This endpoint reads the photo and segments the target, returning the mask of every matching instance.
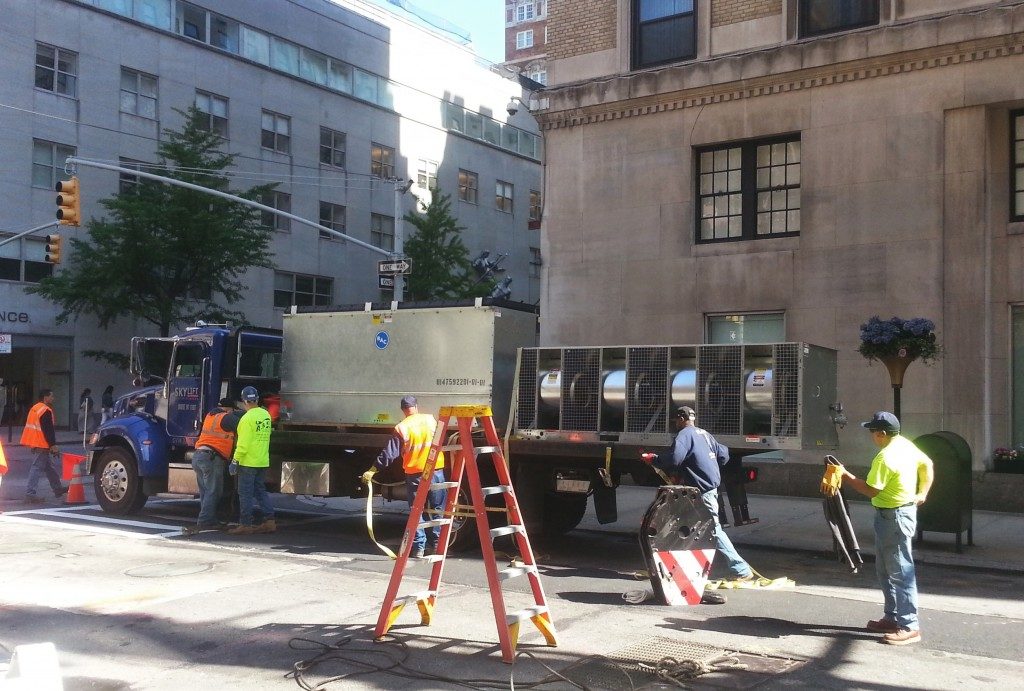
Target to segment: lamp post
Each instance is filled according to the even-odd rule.
[[[403,229],[402,196],[407,193],[414,183],[413,179],[403,180],[395,177],[392,181],[395,185],[394,236],[394,243],[393,254],[395,259],[404,259],[404,234]],[[404,274],[396,274],[394,278],[393,300],[400,303],[404,297]]]

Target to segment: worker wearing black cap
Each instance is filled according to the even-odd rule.
[[[892,413],[880,411],[861,425],[871,432],[873,441],[880,450],[873,459],[867,476],[863,481],[842,467],[844,482],[858,492],[870,498],[875,511],[874,524],[877,575],[884,599],[884,611],[882,619],[869,621],[865,627],[869,630],[883,634],[882,642],[892,645],[908,645],[921,641],[918,616],[916,574],[912,553],[912,539],[916,531],[917,507],[925,501],[934,477],[932,460],[908,439],[900,435],[900,422]]]
[[[681,484],[697,488],[701,493],[702,500],[714,518],[716,550],[725,561],[731,580],[748,581],[753,580],[753,572],[750,566],[738,553],[719,523],[718,514],[718,489],[721,483],[721,469],[729,460],[729,449],[721,444],[707,431],[696,426],[696,412],[687,405],[677,408],[675,419],[679,430],[673,444],[671,455],[664,455],[664,460],[656,454],[642,454],[642,459],[660,468],[670,475],[678,477]]]
[[[400,404],[405,418],[395,426],[392,436],[377,458],[373,468],[364,475],[364,479],[372,478],[373,473],[388,466],[400,458],[405,472],[408,504],[412,506],[420,483],[438,422],[432,415],[419,412],[417,398],[411,394],[401,398]],[[440,535],[440,526],[429,527],[429,534],[422,528],[417,529],[413,542],[411,557],[422,558],[428,545],[432,553],[436,551]],[[427,521],[436,519],[443,508],[446,496],[445,489],[428,490],[425,514]],[[444,455],[439,452],[433,475],[430,480],[431,484],[444,483]]]
[[[235,431],[243,412],[235,409],[235,402],[229,398],[224,398],[219,401],[219,406],[208,413],[204,420],[201,433],[195,444],[195,450],[192,456],[192,466],[195,472],[200,496],[200,511],[196,525],[183,528],[185,535],[192,535],[204,530],[215,529],[219,527],[216,517],[216,508],[222,492],[225,467],[232,455],[235,441]]]

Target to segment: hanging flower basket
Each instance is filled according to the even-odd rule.
[[[924,318],[901,319],[896,316],[884,321],[876,315],[860,326],[860,344],[857,350],[866,358],[883,362],[887,368],[893,386],[902,386],[904,374],[910,363],[918,359],[928,362],[939,357],[942,352],[934,333],[934,322]]]

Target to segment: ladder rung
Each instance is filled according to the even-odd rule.
[[[548,613],[549,609],[546,605],[536,605],[511,613],[506,616],[506,620],[507,626],[527,619],[531,619],[538,615]]]
[[[399,604],[408,604],[423,600],[427,600],[432,597],[436,596],[436,591],[428,590],[422,591],[403,596],[396,597],[394,602],[393,607]]]
[[[520,576],[530,574],[537,575],[537,565],[523,565],[521,566],[509,567],[498,572],[499,580],[503,581]]]
[[[480,447],[474,447],[474,454],[478,456],[482,454],[499,452],[501,447],[495,446],[484,446]]]
[[[525,534],[525,529],[523,525],[513,524],[509,525],[491,529],[489,532],[492,540],[498,537],[515,533]]]
[[[417,527],[419,529],[423,529],[431,527],[437,527],[453,523],[451,518],[441,518],[424,521],[419,523]]]
[[[486,496],[504,493],[508,493],[511,489],[511,487],[506,485],[496,485],[498,486],[485,487],[481,487],[482,495]]]
[[[419,560],[424,563],[432,563],[441,561],[445,558],[445,554],[432,554],[424,557]]]
[[[444,489],[458,487],[460,483],[456,482],[442,482],[438,483],[433,483],[429,486],[431,490]]]
[[[460,444],[452,444],[450,445],[445,445],[441,447],[441,450],[446,452],[451,451],[462,450],[463,446]]]

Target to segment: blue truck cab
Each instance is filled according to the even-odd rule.
[[[205,415],[225,397],[238,401],[242,387],[253,385],[265,396],[279,392],[282,334],[275,330],[200,324],[172,337],[135,337],[131,344],[131,370],[137,388],[116,400],[112,417],[98,429],[91,439],[88,451],[88,471],[93,475],[97,500],[105,512],[116,514],[128,514],[140,510],[149,496],[165,492],[187,492],[196,485],[189,460]]]

